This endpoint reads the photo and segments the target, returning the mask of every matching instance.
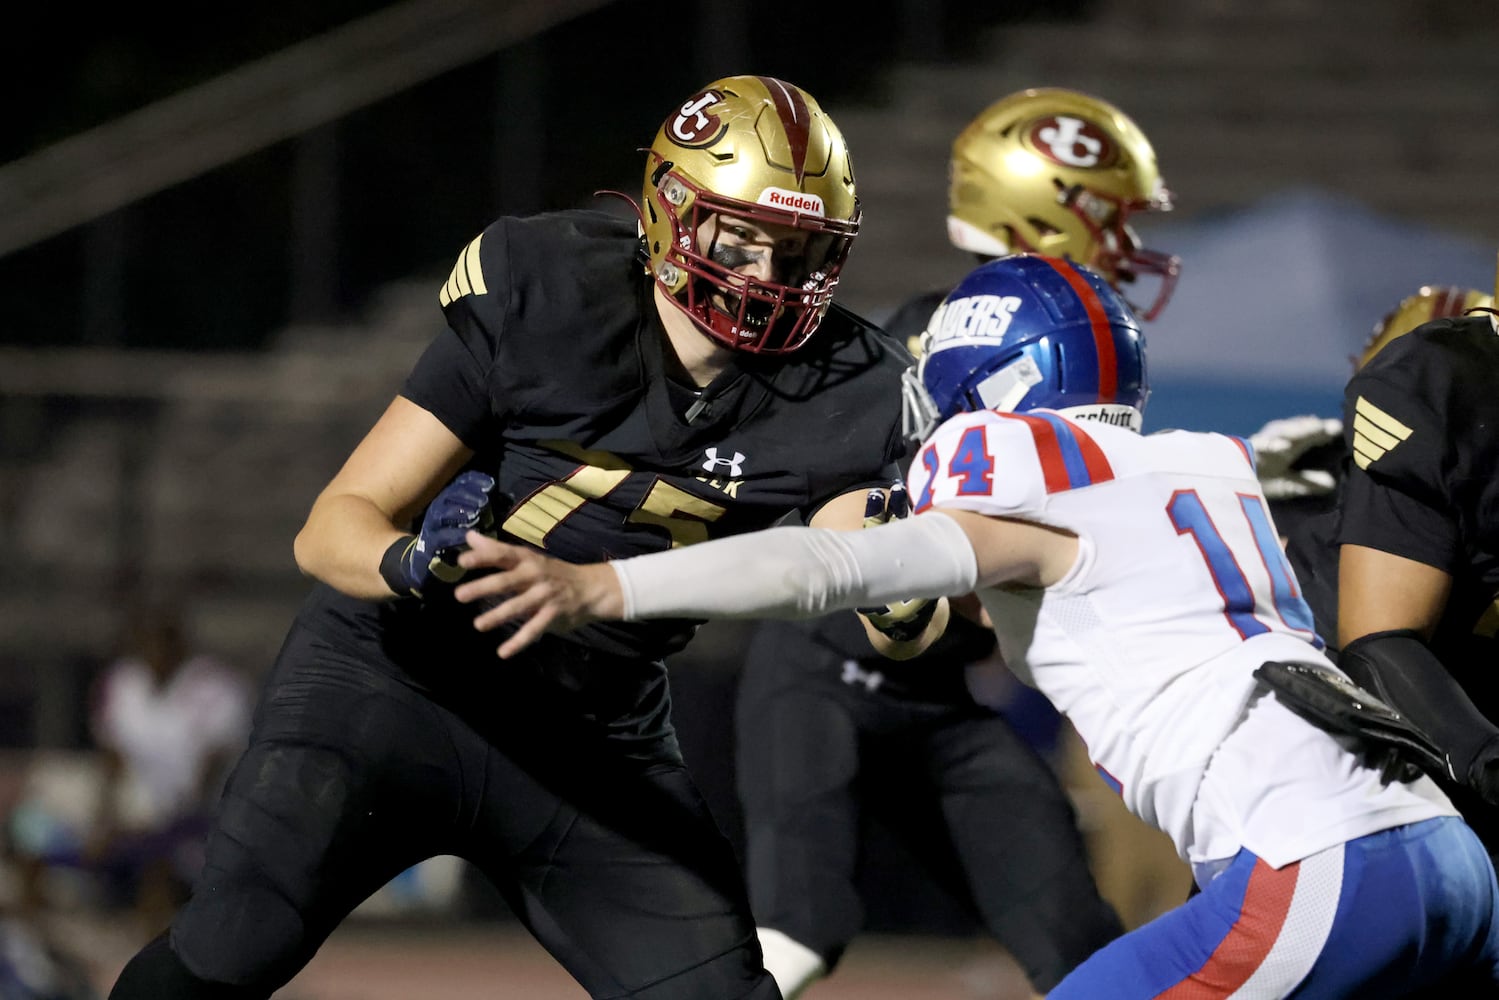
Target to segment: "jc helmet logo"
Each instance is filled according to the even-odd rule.
[[[710,114],[705,110],[723,101],[718,91],[708,90],[688,100],[677,112],[667,129],[669,137],[679,145],[692,148],[700,148],[710,145],[718,139],[726,127],[717,115]]]
[[[1058,114],[1033,122],[1029,132],[1030,141],[1038,152],[1064,166],[1078,168],[1097,168],[1111,166],[1116,156],[1114,144],[1098,126],[1082,119]]]

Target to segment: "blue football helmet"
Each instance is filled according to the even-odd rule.
[[[940,424],[960,412],[989,409],[1012,413],[1048,408],[1075,419],[1100,421],[1140,430],[1148,394],[1144,341],[1139,322],[1126,301],[1097,273],[1070,261],[1034,254],[1016,254],[989,261],[968,274],[943,300],[922,335],[918,363],[904,375],[904,429],[911,440],[924,440]]]

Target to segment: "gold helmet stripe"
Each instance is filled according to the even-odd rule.
[[[801,90],[774,78],[761,76],[756,78],[765,86],[788,140],[792,162],[792,169],[799,185],[804,178],[809,139],[810,115]]]

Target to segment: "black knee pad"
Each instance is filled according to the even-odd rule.
[[[108,1000],[263,1000],[270,991],[258,993],[239,987],[209,981],[194,975],[182,962],[170,945],[165,932],[148,944],[126,964],[109,995]]]
[[[214,885],[214,891],[206,892],[200,888],[175,919],[170,934],[172,946],[186,967],[203,979],[248,990],[247,996],[268,996],[291,979],[311,957],[306,941],[302,916],[284,897],[263,885]]]

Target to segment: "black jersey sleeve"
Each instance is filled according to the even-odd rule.
[[[1375,548],[1450,572],[1458,570],[1464,558],[1461,531],[1455,512],[1454,494],[1464,473],[1454,439],[1463,430],[1453,425],[1454,355],[1423,334],[1423,328],[1393,342],[1347,384],[1344,402],[1344,432],[1351,458],[1341,500],[1342,514],[1338,542]]]
[[[471,449],[481,449],[498,414],[491,390],[491,374],[498,357],[510,296],[508,241],[505,220],[499,220],[464,247],[438,296],[449,326],[426,348],[404,383],[401,395],[431,412]]]

